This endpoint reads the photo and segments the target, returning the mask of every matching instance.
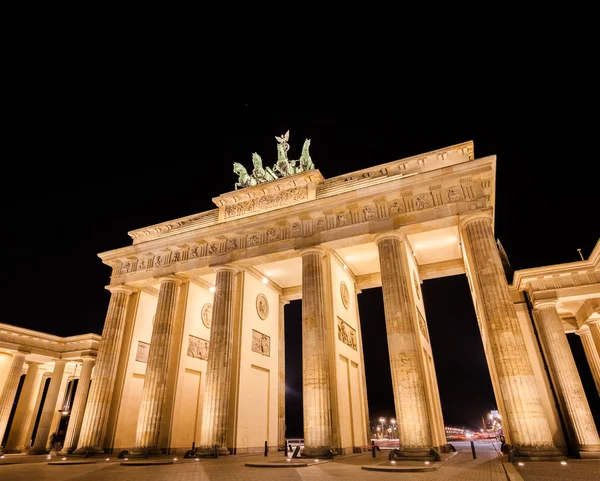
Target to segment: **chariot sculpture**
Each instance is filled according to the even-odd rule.
[[[233,163],[233,170],[238,176],[238,180],[235,184],[235,189],[255,186],[260,183],[269,182],[284,177],[315,169],[314,163],[313,163],[309,153],[310,139],[306,139],[303,146],[300,158],[296,160],[292,160],[288,159],[289,143],[289,129],[284,135],[275,137],[278,143],[277,148],[277,162],[271,167],[263,167],[263,163],[262,159],[258,153],[252,153],[253,170],[251,175],[243,165],[237,162]]]

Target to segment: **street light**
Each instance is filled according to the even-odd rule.
[[[396,421],[395,419],[391,419],[390,421],[392,424],[392,430],[394,435],[394,439],[396,437],[395,433],[396,427]]]
[[[381,424],[381,428],[382,436],[383,438],[384,428],[384,423],[386,420],[386,418],[382,417],[380,417],[379,420]]]

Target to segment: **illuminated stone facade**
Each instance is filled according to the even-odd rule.
[[[600,391],[600,245],[585,262],[515,272],[513,285],[508,285],[494,235],[494,215],[496,156],[475,159],[473,142],[469,142],[328,179],[315,168],[216,196],[214,210],[131,231],[133,245],[100,254],[102,261],[112,267],[110,305],[84,414],[68,448],[83,452],[132,450],[133,455],[188,451],[194,444],[199,454],[210,454],[216,446],[221,454],[237,454],[282,448],[285,441],[284,304],[302,300],[303,370],[305,456],[358,452],[369,446],[368,413],[362,339],[369,322],[360,322],[357,299],[362,289],[382,287],[401,456],[410,459],[446,450],[446,439],[421,283],[431,278],[467,274],[507,442],[520,456],[551,457],[570,452],[592,457],[600,453],[599,442],[566,339],[567,331],[580,334]],[[7,386],[0,400],[7,403],[23,356],[13,344],[11,360],[0,373],[0,381]],[[556,408],[553,392],[558,393],[560,409]]]

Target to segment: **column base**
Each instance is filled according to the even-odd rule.
[[[600,446],[594,446],[589,448],[585,447],[581,447],[576,449],[577,455],[580,459],[600,459]]]
[[[300,453],[300,457],[305,458],[331,458],[333,455],[333,448],[326,446],[317,446],[315,447],[305,446],[303,450]]]
[[[104,449],[99,447],[83,447],[75,449],[71,454],[82,455],[104,454]]]
[[[528,446],[514,446],[509,453],[509,459],[512,455],[514,458],[525,459],[532,461],[549,461],[564,460],[568,459],[554,446],[544,446],[540,447]]]
[[[42,448],[38,448],[36,449],[29,449],[27,452],[28,455],[36,455],[47,454],[51,451],[48,449]]]
[[[67,447],[69,448],[64,449],[66,448],[60,449],[62,450],[57,453],[59,454],[65,456],[63,455],[71,454],[73,453],[75,449],[72,447]]]
[[[21,454],[26,449],[6,449],[1,451],[4,454]]]
[[[136,447],[131,450],[128,457],[144,457],[162,455],[163,451],[157,447]]]
[[[390,455],[394,460],[403,461],[431,461],[436,459],[435,453],[432,452],[432,448],[426,447],[401,447],[401,448],[393,450]]]
[[[214,446],[202,446],[197,448],[196,449],[196,456],[201,457],[215,457],[215,450]],[[217,449],[217,456],[226,455],[230,455],[230,451],[226,447],[220,446]]]

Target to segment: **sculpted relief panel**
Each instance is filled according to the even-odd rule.
[[[338,339],[342,342],[350,347],[355,350],[357,350],[356,335],[356,330],[340,318],[338,316]]]
[[[135,360],[139,362],[147,363],[148,359],[150,344],[142,341],[138,341],[138,345]]]
[[[267,335],[255,330],[252,330],[252,343],[251,350],[260,354],[270,357],[270,337]]]
[[[208,360],[209,341],[192,335],[189,335],[187,354],[187,356],[203,360]]]
[[[266,195],[259,198],[241,202],[225,207],[225,218],[238,217],[257,211],[264,211],[289,205],[308,198],[308,187],[304,186],[282,191],[275,194]]]
[[[212,316],[213,306],[211,303],[207,303],[203,305],[201,312],[201,316],[202,322],[206,328],[210,329],[212,321]]]

